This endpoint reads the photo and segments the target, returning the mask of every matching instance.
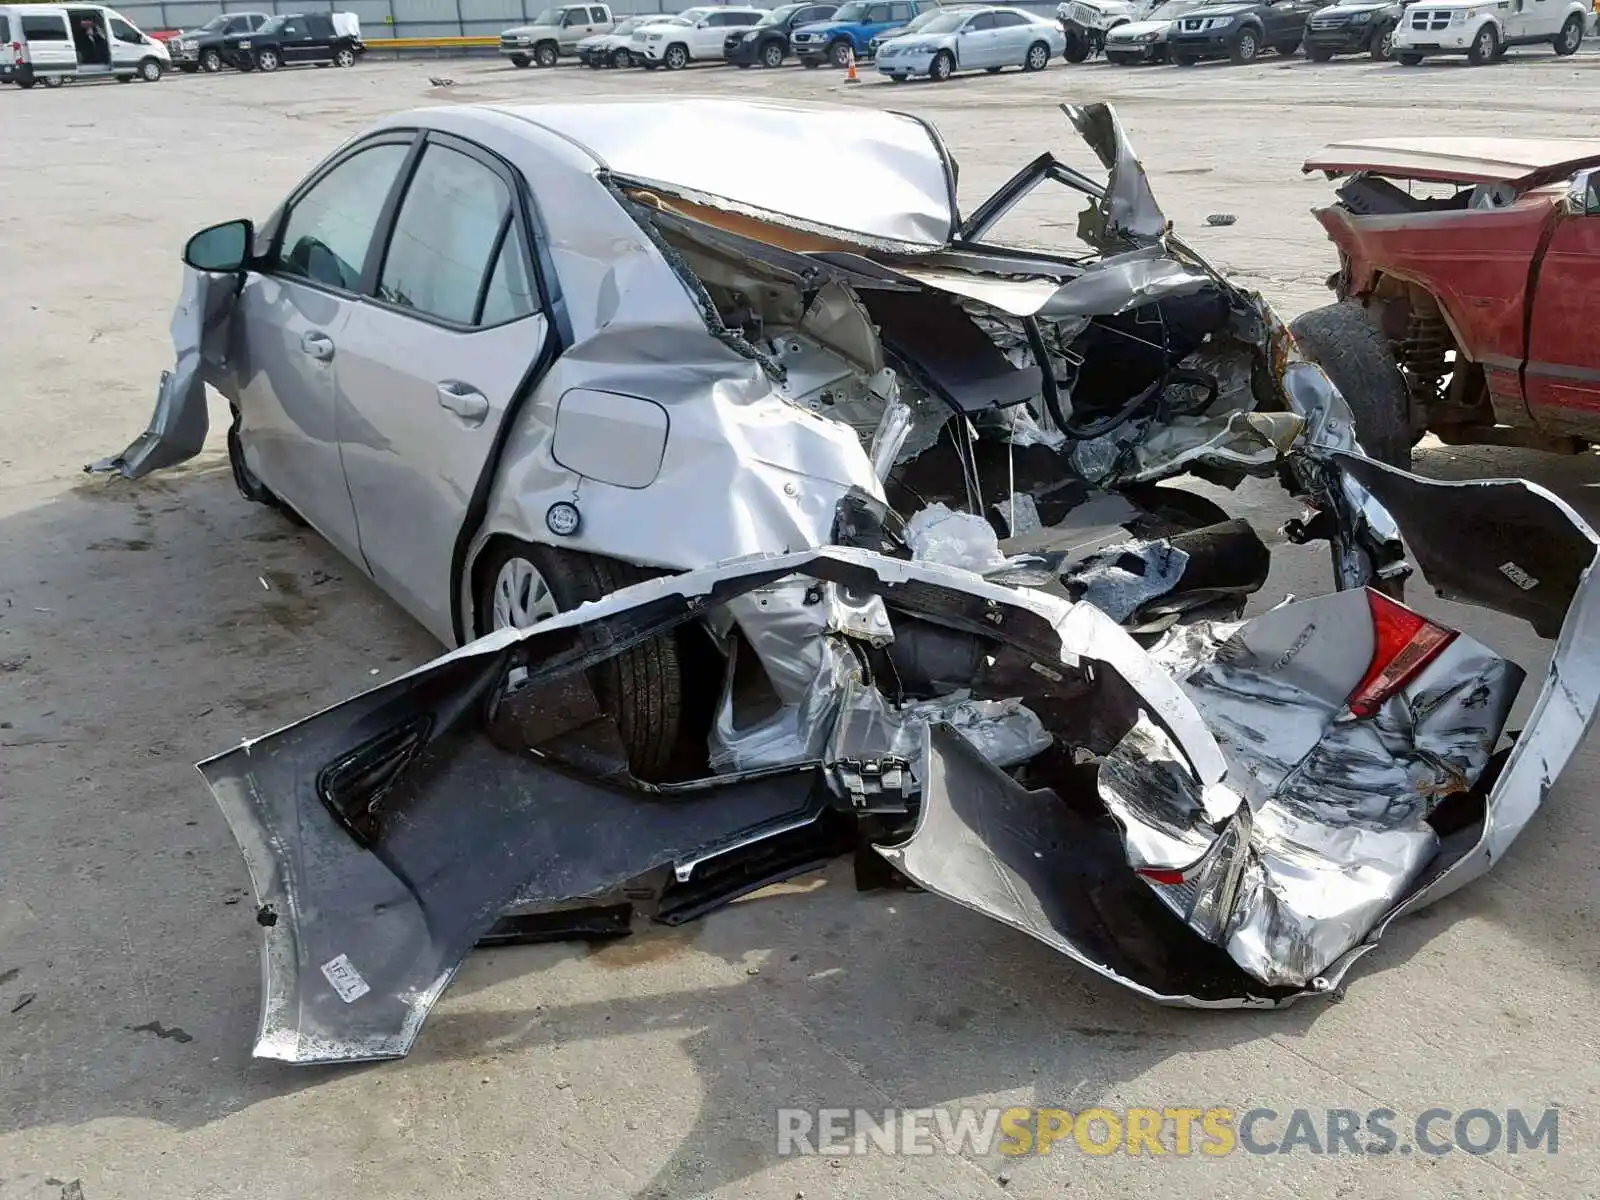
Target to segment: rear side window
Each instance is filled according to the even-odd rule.
[[[279,34],[286,39],[303,38],[307,37],[307,25],[305,19],[300,17],[296,17],[286,20]]]
[[[293,205],[285,222],[278,267],[281,273],[345,291],[356,291],[360,284],[363,267],[382,210],[400,167],[411,149],[408,143],[388,143],[362,150],[338,164]]]
[[[1016,27],[1026,25],[1030,23],[1026,17],[1017,13],[998,12],[993,15],[993,23],[996,28]]]
[[[333,36],[334,31],[331,17],[323,14],[309,14],[306,19],[310,36],[321,38]]]
[[[69,41],[65,25],[59,17],[37,16],[23,15],[22,20],[23,37],[29,41]]]
[[[512,194],[502,177],[471,156],[442,145],[430,145],[425,151],[400,208],[380,276],[378,297],[389,303],[459,325],[477,325],[483,285],[504,245],[502,235],[512,214]]]
[[[8,43],[15,40],[15,36],[12,32],[11,28],[9,15],[0,13],[0,42],[4,42]]]

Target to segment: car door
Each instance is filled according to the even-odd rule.
[[[432,133],[397,210],[372,299],[352,312],[338,345],[336,372],[341,450],[366,562],[375,580],[442,640],[453,640],[452,574],[456,548],[471,498],[493,454],[500,425],[513,398],[542,354],[549,332],[532,257],[529,217],[511,168],[469,142]]]
[[[956,45],[957,67],[964,70],[981,69],[995,64],[996,53],[995,42],[998,32],[995,27],[995,15],[987,12],[973,14],[957,33],[955,40]]]
[[[150,53],[146,46],[144,35],[127,21],[118,15],[107,13],[107,24],[110,35],[110,51],[113,68],[128,69],[136,67],[140,61]]]
[[[29,61],[36,74],[71,72],[78,64],[76,48],[70,34],[67,18],[58,12],[32,14],[23,9],[20,21]]]
[[[363,141],[331,160],[292,195],[274,229],[263,233],[260,268],[247,274],[237,305],[230,354],[237,376],[241,447],[250,470],[346,555],[361,562],[355,512],[344,476],[336,421],[334,367],[335,350],[352,311],[360,307],[363,282],[375,268],[378,227],[416,138],[410,133],[392,133]]]
[[[993,57],[988,66],[1014,67],[1023,65],[1027,50],[1036,38],[1033,21],[1018,13],[1001,11],[993,14],[995,28]]]
[[[1525,375],[1525,395],[1530,415],[1544,431],[1600,439],[1600,291],[1593,282],[1600,269],[1600,174],[1584,173],[1576,178],[1564,208],[1555,219],[1546,250],[1536,270]]]
[[[311,13],[304,17],[306,29],[305,36],[300,49],[298,61],[305,62],[331,61],[333,52],[333,42],[337,34],[330,15],[325,13]]]
[[[861,31],[860,41],[864,45],[870,44],[871,37],[896,27],[896,14],[903,11],[902,24],[910,20],[910,3],[902,2],[873,4],[865,15],[864,27]]]

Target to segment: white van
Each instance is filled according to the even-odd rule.
[[[42,80],[47,86],[58,86],[67,80],[112,77],[124,82],[137,78],[150,82],[158,81],[171,64],[169,52],[163,43],[143,33],[131,21],[113,9],[98,5],[0,5],[0,82],[14,82],[25,89]]]

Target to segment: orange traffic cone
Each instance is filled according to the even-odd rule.
[[[856,63],[853,46],[848,49],[848,55],[846,83],[857,83],[859,80],[856,68]]]

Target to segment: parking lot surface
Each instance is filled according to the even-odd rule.
[[[1571,1197],[1600,1195],[1600,1070],[1595,1019],[1600,961],[1600,769],[1587,749],[1497,872],[1392,931],[1353,973],[1343,999],[1264,1014],[1159,1010],[1075,967],[1032,940],[927,895],[855,892],[848,863],[763,893],[677,931],[650,929],[598,950],[568,945],[478,952],[467,962],[405,1061],[359,1069],[299,1069],[250,1060],[260,974],[253,898],[238,849],[191,764],[429,659],[439,648],[327,545],[235,493],[219,430],[194,462],[135,484],[80,472],[142,429],[171,348],[167,330],[187,233],[231,216],[263,217],[314,162],[381,113],[431,103],[708,93],[902,107],[934,119],[959,162],[961,199],[968,208],[1044,148],[1092,166],[1056,106],[1065,101],[1113,101],[1168,213],[1194,245],[1291,315],[1324,302],[1334,256],[1307,210],[1330,193],[1325,180],[1300,175],[1302,157],[1335,138],[1434,134],[1584,135],[1600,115],[1600,60],[1591,43],[1574,59],[1523,51],[1490,68],[1269,60],[1251,67],[1124,69],[1098,64],[902,87],[828,71],[522,72],[488,60],[427,61],[0,93],[0,365],[0,1136],[0,1198],[227,1197],[1124,1197]],[[1428,1108],[1560,1111],[1556,1153],[1277,1154],[1090,1156],[1066,1141],[1044,1156],[777,1156],[774,1113],[781,1107],[949,1108],[971,1106],[1273,1108],[1257,1139],[1281,1139],[1292,1109],[1395,1110],[1401,1130]],[[1437,475],[1533,474],[1595,514],[1593,460],[1432,447],[1418,468]],[[1539,672],[1550,648],[1514,621],[1433,601],[1417,586],[1417,601]],[[1325,551],[1284,545],[1262,604],[1331,587]],[[1066,244],[1078,218],[1064,191],[1007,218],[1011,235]],[[1292,509],[1273,484],[1247,485],[1226,501],[1270,539]],[[757,145],[731,145],[752,171],[784,169]]]

